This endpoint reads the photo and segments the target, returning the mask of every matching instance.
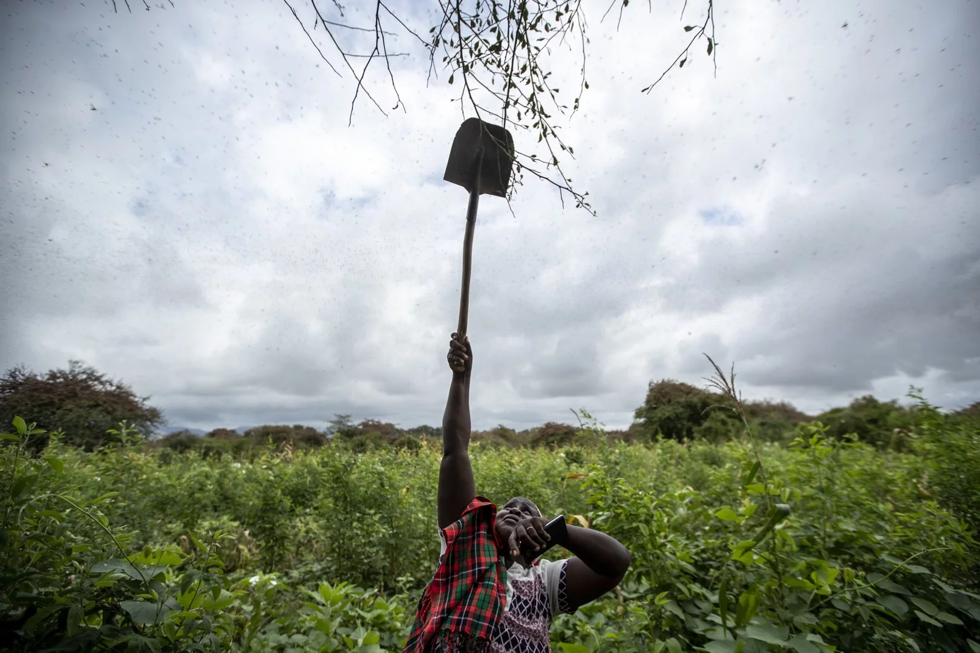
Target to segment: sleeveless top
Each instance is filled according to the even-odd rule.
[[[506,601],[503,615],[494,628],[491,643],[492,653],[550,653],[550,627],[552,619],[559,614],[574,612],[567,600],[566,575],[567,560],[551,561],[540,559],[528,569],[516,562],[507,569]],[[440,563],[447,547],[445,538],[440,530]]]

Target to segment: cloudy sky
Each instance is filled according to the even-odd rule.
[[[557,121],[576,154],[565,171],[591,199],[597,216],[561,203],[551,186],[527,178],[512,204],[484,196],[476,233],[470,323],[474,351],[473,416],[475,428],[574,420],[569,409],[585,407],[610,427],[626,427],[652,379],[672,378],[703,385],[706,352],[726,367],[734,361],[747,398],[787,400],[812,414],[864,394],[898,399],[914,384],[946,409],[980,400],[980,3],[975,0],[723,3],[717,16],[717,77],[702,48],[649,94],[641,94],[687,42],[682,27],[705,8],[693,0],[682,23],[680,1],[631,5],[618,32],[603,3],[585,0],[591,40],[586,68],[590,86],[578,115]],[[354,80],[330,73],[283,2],[157,2],[114,14],[110,0],[81,3],[8,2],[0,20],[0,364],[44,371],[79,359],[127,383],[163,410],[171,424],[203,428],[286,422],[321,426],[338,412],[412,425],[439,423],[450,376],[444,356],[456,319],[466,192],[441,180],[450,145],[463,116],[444,74],[426,84],[427,53],[403,31],[391,40],[393,73],[406,110],[391,111],[396,97],[379,66],[367,81],[388,116],[360,100],[348,127]],[[435,22],[434,3],[404,1],[391,6],[422,34]],[[573,86],[579,61],[560,48],[551,60],[556,79]],[[347,2],[350,23],[371,25],[373,5]],[[517,147],[534,151],[530,135],[517,131]],[[357,33],[343,32],[351,51],[364,45]]]

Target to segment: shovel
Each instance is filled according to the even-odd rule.
[[[463,269],[457,337],[461,343],[466,335],[468,320],[468,307],[474,230],[480,195],[485,194],[506,198],[514,156],[513,137],[504,127],[486,123],[474,117],[463,122],[455,136],[444,176],[444,180],[464,187],[470,193],[467,212],[463,251]]]

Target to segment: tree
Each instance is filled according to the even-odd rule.
[[[242,438],[242,435],[237,432],[237,431],[225,428],[216,428],[206,434],[205,437],[209,438],[225,440],[237,440]]]
[[[728,405],[725,398],[719,394],[710,392],[685,383],[667,379],[654,383],[650,382],[644,405],[636,410],[635,419],[640,422],[643,431],[647,437],[661,437],[677,440],[690,439],[698,435],[698,430],[708,421],[712,407]],[[712,437],[717,439],[717,428],[719,424],[716,419],[712,424]]]
[[[396,426],[396,425],[379,421],[374,419],[365,419],[355,426],[349,426],[340,430],[336,431],[336,435],[348,440],[363,439],[378,443],[385,442],[391,442],[405,433]]]
[[[330,421],[325,432],[329,436],[343,435],[354,427],[350,414],[335,414],[334,419]]]
[[[501,424],[488,431],[472,431],[470,440],[483,442],[497,446],[517,447],[527,443],[528,439],[513,429]],[[526,436],[527,433],[522,434]]]
[[[953,415],[959,418],[970,420],[980,420],[980,401],[976,401],[971,404],[954,412]]]
[[[579,429],[571,425],[553,422],[548,422],[534,430],[533,441],[534,446],[555,447],[568,446],[576,439]]]
[[[326,444],[326,439],[323,433],[319,432],[316,428],[302,425],[262,425],[246,430],[244,437],[258,444],[263,444],[270,440],[278,446],[289,442],[293,446],[307,446],[318,447]]]
[[[116,427],[123,420],[147,438],[165,420],[158,409],[147,404],[149,397],[139,397],[123,382],[110,379],[93,368],[71,360],[68,368],[50,370],[43,377],[20,366],[9,369],[0,380],[0,419],[8,425],[16,414],[48,431],[62,430],[65,443],[92,449],[112,439],[107,431]]]
[[[396,14],[384,0],[365,0],[374,21],[369,25],[353,25],[339,0],[330,3],[313,0],[282,0],[315,50],[337,78],[346,76],[356,81],[349,123],[359,98],[365,98],[383,115],[389,114],[365,82],[372,64],[383,62],[396,101],[393,110],[405,110],[391,66],[391,59],[408,53],[390,51],[390,40],[402,34],[428,53],[428,80],[442,70],[448,72],[448,83],[458,84],[461,112],[528,133],[530,138],[517,140],[533,143],[537,151],[516,149],[513,189],[522,183],[524,171],[557,187],[562,203],[567,192],[577,205],[592,212],[585,194],[576,190],[562,168],[561,159],[574,156],[574,148],[560,138],[552,111],[569,118],[576,112],[589,85],[585,72],[589,45],[587,15],[580,0],[437,0],[437,24],[419,28],[409,16]],[[714,60],[716,49],[713,0],[704,0],[702,17],[682,28],[692,36],[676,58],[650,83],[639,91],[648,94],[674,68],[683,68],[694,45],[704,39],[707,55]],[[578,59],[580,73],[576,91],[561,97],[549,59],[559,49]],[[618,7],[617,29],[630,0],[612,0],[601,19]],[[679,4],[681,19],[689,8],[686,0]],[[132,12],[129,0],[122,2]],[[152,7],[144,0],[146,11]]]
[[[899,405],[896,400],[882,402],[870,395],[854,399],[847,408],[834,408],[818,416],[818,420],[828,426],[828,436],[839,438],[852,434],[860,440],[881,448],[897,443],[896,436],[909,431],[913,426],[915,417],[912,410]]]
[[[421,425],[406,430],[406,433],[414,437],[421,438],[427,438],[437,440],[441,440],[442,434],[442,426],[436,427],[425,425]]]
[[[182,453],[193,450],[199,447],[201,438],[186,430],[181,430],[170,433],[155,442],[155,446],[174,450]]]

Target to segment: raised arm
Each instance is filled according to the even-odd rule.
[[[469,392],[472,363],[472,350],[467,338],[463,337],[463,342],[458,341],[457,334],[453,333],[447,358],[453,374],[443,421],[443,455],[440,468],[438,491],[438,526],[444,528],[457,520],[465,508],[476,495],[474,479],[468,453],[471,425],[469,405]]]
[[[566,585],[568,602],[572,607],[577,608],[596,599],[617,586],[624,576],[631,562],[631,556],[627,549],[616,539],[599,531],[568,525],[568,540],[564,547],[576,556],[569,560],[566,570]]]
[[[566,588],[568,603],[575,609],[596,599],[617,586],[624,576],[631,563],[630,553],[621,543],[612,537],[596,530],[567,525],[567,539],[560,543],[575,556],[568,560],[566,571]],[[511,557],[517,559],[523,544],[537,550],[545,547],[550,537],[545,529],[546,521],[543,516],[532,516],[520,520],[510,533],[508,539],[508,547]]]

